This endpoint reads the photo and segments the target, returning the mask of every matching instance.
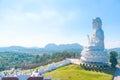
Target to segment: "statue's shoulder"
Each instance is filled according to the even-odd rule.
[[[96,31],[100,33],[104,33],[104,32],[101,28]]]
[[[104,31],[102,29],[98,29],[96,32],[96,36],[104,36]]]

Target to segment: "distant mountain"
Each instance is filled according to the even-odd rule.
[[[120,55],[120,48],[112,48],[108,50],[109,52],[114,51],[118,52]]]
[[[11,46],[9,47],[0,47],[0,52],[15,52],[28,53],[38,53],[43,50],[40,48],[29,48],[18,46]]]
[[[75,43],[73,44],[62,44],[58,45],[54,44],[50,44],[46,45],[44,49],[50,52],[64,52],[62,51],[73,52],[80,53],[83,48],[80,44]]]
[[[120,61],[120,48],[112,48],[108,50],[108,54],[109,53],[112,51],[116,51],[118,54],[118,58]]]
[[[18,46],[3,47],[0,47],[0,53],[7,52],[15,52],[28,53],[37,54],[44,53],[48,53],[61,52],[65,51],[69,52],[73,52],[80,53],[83,48],[82,46],[76,43],[72,44],[62,44],[58,45],[54,44],[48,44],[43,48],[29,48]]]

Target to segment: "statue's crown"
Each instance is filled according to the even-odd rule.
[[[96,17],[96,19],[93,19],[93,22],[97,22],[101,27],[102,24],[102,19],[101,21],[100,17]]]

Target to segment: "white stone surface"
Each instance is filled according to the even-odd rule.
[[[81,62],[80,59],[71,58],[67,58],[67,61],[68,59],[71,63],[75,64],[80,65]]]
[[[102,29],[102,22],[100,18],[98,17],[95,19],[93,19],[93,33],[91,39],[88,34],[88,38],[89,42],[88,40],[88,45],[84,47],[83,51],[81,53],[81,57],[82,55],[81,59],[82,61],[89,62],[94,62],[107,63],[108,61],[108,57],[107,52],[104,47],[104,31]]]

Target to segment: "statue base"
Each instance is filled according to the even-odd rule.
[[[100,50],[96,49],[92,50],[84,49],[81,53],[81,59],[80,57],[81,61],[89,63],[100,63],[104,64],[108,63],[108,55],[106,50]]]

